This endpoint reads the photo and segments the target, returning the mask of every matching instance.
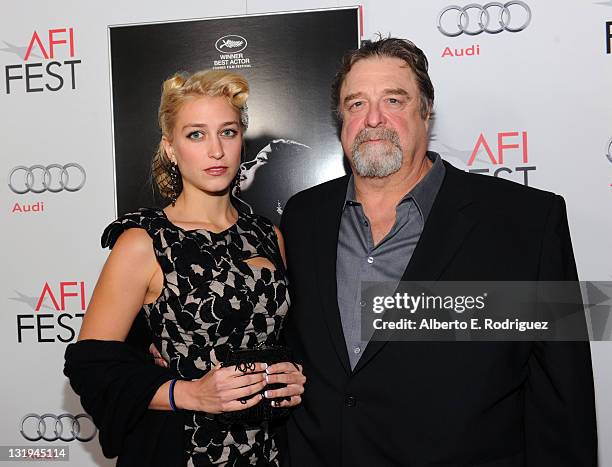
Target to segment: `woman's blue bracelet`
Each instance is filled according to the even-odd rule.
[[[177,379],[173,379],[170,383],[169,390],[169,403],[172,410],[172,411],[177,412],[178,410],[175,404],[174,397],[174,387],[177,381]]]

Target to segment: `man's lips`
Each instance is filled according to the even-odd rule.
[[[385,138],[382,138],[378,139],[370,139],[362,141],[360,144],[369,143],[378,143],[387,142],[392,143],[391,141]]]
[[[209,175],[216,176],[224,175],[227,171],[227,167],[225,166],[213,166],[203,170]]]

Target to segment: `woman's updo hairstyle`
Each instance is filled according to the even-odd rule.
[[[178,113],[184,103],[190,99],[204,96],[213,97],[223,96],[239,112],[242,131],[246,131],[248,124],[247,102],[249,86],[245,78],[237,74],[220,70],[198,71],[191,75],[178,73],[165,81],[163,85],[158,117],[161,133],[171,142]],[[152,161],[152,177],[161,195],[166,199],[170,199],[173,193],[171,177],[172,164],[161,141]],[[177,196],[182,190],[182,182],[179,175],[178,180],[178,190]]]

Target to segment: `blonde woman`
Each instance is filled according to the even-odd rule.
[[[82,325],[78,342],[67,349],[65,374],[100,429],[100,441],[106,456],[119,456],[118,465],[233,465],[279,465],[279,454],[269,422],[229,423],[222,421],[225,416],[265,404],[267,398],[278,410],[300,404],[305,379],[299,366],[286,361],[268,365],[265,361],[251,361],[247,365],[223,366],[226,356],[241,349],[269,349],[275,346],[289,304],[282,238],[279,231],[266,218],[235,209],[229,194],[239,177],[244,132],[248,123],[246,102],[249,86],[242,76],[223,71],[202,71],[189,76],[177,75],[164,82],[159,114],[162,137],[153,162],[153,175],[161,194],[170,201],[165,209],[145,209],[123,216],[107,227],[101,242],[113,249],[102,271]],[[152,365],[147,358],[123,342],[141,308],[147,319],[154,345],[159,349],[169,368]]]

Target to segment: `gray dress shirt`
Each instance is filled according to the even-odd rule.
[[[388,234],[375,246],[373,240],[369,221],[365,214],[362,206],[356,199],[353,176],[349,181],[340,225],[336,266],[337,296],[342,325],[351,367],[354,369],[369,340],[369,336],[361,336],[361,308],[365,305],[361,300],[361,283],[365,281],[399,282],[410,260],[421,235],[426,220],[440,187],[445,174],[445,168],[439,155],[429,151],[427,155],[433,162],[431,169],[415,187],[401,199],[396,208],[396,220]]]

